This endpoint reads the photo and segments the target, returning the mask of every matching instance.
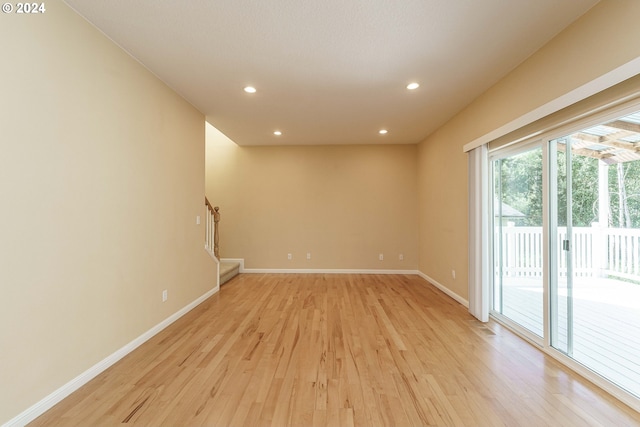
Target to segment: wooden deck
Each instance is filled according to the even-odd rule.
[[[637,396],[640,396],[640,285],[633,284],[611,279],[595,278],[577,278],[574,287],[573,325],[574,331],[573,358],[585,366]],[[528,279],[521,280],[509,279],[503,290],[504,304],[504,315],[542,337],[543,314],[542,310],[543,294],[541,281]],[[566,290],[561,289],[560,302],[559,342],[557,348],[566,349],[566,306]]]

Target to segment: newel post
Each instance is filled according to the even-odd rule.
[[[215,206],[214,209],[213,215],[214,219],[214,254],[216,258],[220,259],[219,250],[219,235],[218,224],[220,220],[219,206]]]

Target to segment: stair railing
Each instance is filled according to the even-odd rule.
[[[213,207],[205,196],[205,204],[207,207],[206,230],[205,245],[210,251],[212,250],[214,255],[218,260],[220,259],[219,250],[219,236],[218,225],[220,218],[219,207]]]

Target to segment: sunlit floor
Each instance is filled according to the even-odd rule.
[[[558,337],[553,346],[567,353],[577,361],[635,395],[640,396],[640,285],[604,278],[575,278],[573,290],[573,350],[568,349],[567,326],[567,288],[560,288],[558,300]],[[503,314],[537,335],[543,336],[543,289],[541,280],[522,279],[510,278],[503,288]]]
[[[32,426],[268,426],[550,426],[640,426],[640,414],[494,322],[480,323],[465,308],[416,275],[309,274],[239,274],[214,295],[32,422]]]

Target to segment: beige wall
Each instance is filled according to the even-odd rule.
[[[467,155],[462,153],[462,147],[473,140],[563,95],[640,56],[640,27],[636,22],[640,12],[640,2],[636,0],[603,0],[592,9],[423,142],[419,145],[420,270],[464,298],[468,298],[468,252]],[[456,280],[452,278],[451,269],[457,270]]]
[[[204,215],[204,129],[201,115],[59,1],[49,0],[44,16],[2,15],[0,29],[0,78],[3,83],[0,107],[0,201],[2,212],[0,251],[0,423],[5,422],[209,290],[214,284],[214,267],[203,250],[202,227],[195,224],[195,215]],[[463,297],[467,298],[467,161],[462,145],[639,56],[640,27],[634,22],[640,14],[640,2],[633,0],[604,0],[416,148],[412,146],[241,147],[220,145],[208,151],[207,195],[222,208],[222,256],[245,258],[248,268],[312,268],[419,269]],[[161,290],[169,289],[169,302],[161,303]]]
[[[204,215],[204,117],[60,1],[48,0],[44,16],[1,15],[0,19],[0,80],[2,84],[0,108],[0,203],[1,209],[0,246],[0,424],[6,422],[214,287],[215,267],[204,251],[203,226],[196,226],[196,215]],[[169,301],[161,303],[161,290],[168,289]]]
[[[417,145],[393,146],[311,146],[239,147],[232,143],[218,143],[207,134],[207,195],[213,204],[221,206],[221,257],[244,258],[246,268],[273,269],[417,269]],[[379,262],[378,253],[384,253],[384,260]],[[306,259],[307,251],[312,254],[311,260]],[[294,256],[290,262],[287,258],[288,252]],[[400,253],[404,254],[404,261],[399,260]]]

